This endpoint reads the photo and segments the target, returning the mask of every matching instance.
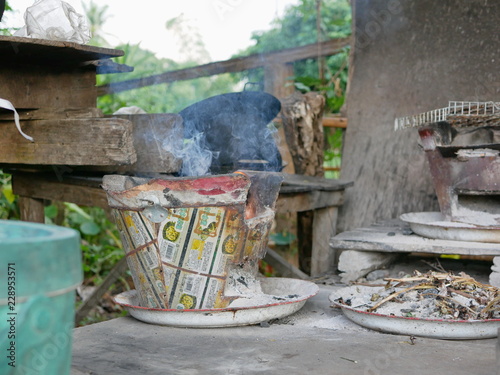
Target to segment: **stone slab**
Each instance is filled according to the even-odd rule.
[[[155,375],[166,374],[200,375],[213,374],[339,374],[362,375],[370,374],[413,375],[425,373],[464,375],[490,375],[495,373],[495,339],[458,341],[417,338],[415,345],[411,345],[408,337],[381,333],[367,330],[347,320],[338,309],[330,308],[328,297],[335,287],[321,286],[319,294],[308,301],[301,311],[266,328],[259,326],[211,329],[190,329],[149,325],[128,317],[78,328],[74,332],[73,361],[73,375],[92,374],[112,374],[116,375],[141,374]]]
[[[341,233],[333,237],[330,242],[331,247],[337,250],[355,250],[366,251],[410,253],[417,252],[424,253],[447,254],[500,256],[500,244],[432,239],[422,237],[412,233],[407,224],[399,220],[394,220]]]

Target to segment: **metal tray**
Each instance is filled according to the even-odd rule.
[[[261,278],[262,291],[269,295],[276,296],[299,295],[292,299],[275,303],[253,306],[216,309],[200,309],[186,310],[145,308],[137,305],[137,291],[131,290],[120,294],[114,297],[116,303],[125,307],[131,315],[138,320],[151,324],[198,328],[239,326],[256,324],[273,319],[282,318],[294,313],[302,308],[306,301],[318,293],[320,287],[309,281],[285,278]]]
[[[425,319],[421,318],[393,316],[367,312],[363,310],[347,306],[334,301],[339,295],[335,292],[329,295],[330,301],[336,306],[342,309],[345,316],[352,321],[364,327],[382,332],[403,335],[455,340],[466,339],[484,339],[497,337],[500,326],[500,319],[482,320],[465,320]]]
[[[400,216],[401,221],[409,223],[411,230],[418,235],[429,238],[436,239],[475,242],[500,243],[500,227],[489,227],[479,226],[458,222],[445,221],[444,216],[439,212],[420,212],[418,213],[407,213]]]

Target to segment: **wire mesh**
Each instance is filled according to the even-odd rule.
[[[437,109],[419,114],[415,115],[396,118],[395,123],[395,130],[411,127],[418,127],[433,123],[444,121],[450,122],[457,126],[464,125],[473,126],[490,125],[492,121],[500,120],[500,102],[482,102],[460,101],[450,101],[448,107]]]

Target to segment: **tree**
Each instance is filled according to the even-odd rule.
[[[282,18],[275,19],[271,30],[254,32],[252,38],[256,44],[239,53],[240,56],[267,52],[309,44],[333,38],[347,37],[351,32],[351,12],[348,0],[302,0],[298,5],[289,7]],[[347,78],[348,48],[340,53],[326,59],[324,76],[320,77],[320,69],[316,60],[299,61],[294,63],[295,78],[293,77],[297,89],[304,92],[313,90],[324,92],[327,102],[327,111],[332,112],[338,112],[343,104]],[[262,80],[262,71],[253,71],[247,75],[249,80],[258,81]]]
[[[89,21],[90,30],[92,37],[90,44],[95,45],[106,47],[109,47],[109,44],[106,39],[103,27],[108,17],[107,13],[109,9],[109,5],[100,6],[91,1],[88,4],[82,3],[83,8],[87,17]]]
[[[8,28],[0,28],[0,35],[11,35],[11,32],[12,30]],[[0,8],[3,5],[5,6],[5,12],[7,12],[7,13],[12,11],[12,9],[9,5],[8,1],[6,1],[3,3],[5,4],[0,4]],[[0,21],[5,18],[5,13],[2,17],[0,14]],[[2,14],[4,9],[1,9],[0,11]],[[0,1],[0,3],[4,2],[2,1]]]
[[[289,7],[281,18],[276,19],[271,30],[255,32],[251,38],[255,41],[254,45],[239,53],[239,55],[257,54],[314,43],[318,41],[349,36],[351,32],[351,11],[349,0],[301,0],[298,5]],[[319,65],[317,60],[313,59],[295,62],[294,67],[295,76],[290,78],[296,89],[304,93],[311,91],[317,91],[324,94],[326,101],[325,113],[335,113],[339,112],[344,103],[348,76],[348,63],[349,49],[347,48],[341,52],[323,60],[323,65]],[[340,167],[343,132],[341,129],[327,129],[325,133],[325,166]],[[254,70],[246,73],[246,79],[253,81],[263,81],[263,70]],[[338,172],[326,172],[325,176],[331,178],[338,178]]]
[[[104,96],[98,99],[98,106],[106,113],[111,113],[124,106],[137,106],[150,113],[175,113],[196,102],[211,96],[233,91],[235,86],[239,79],[237,76],[226,74],[216,76],[201,78],[195,80],[156,85]],[[190,52],[184,56],[185,60],[181,63],[168,59],[157,58],[154,53],[142,48],[138,45],[119,45],[114,48],[124,50],[124,56],[114,59],[119,63],[134,67],[134,71],[129,73],[99,75],[97,81],[98,85],[144,77],[205,63],[210,58],[199,33],[190,25],[190,21],[181,16],[167,21],[165,26],[174,33],[181,45],[190,47],[182,49]],[[106,10],[92,4],[88,9],[91,13],[89,20],[94,33],[93,41],[97,46],[105,41],[101,34],[103,25],[106,19]]]

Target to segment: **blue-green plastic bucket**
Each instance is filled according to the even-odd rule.
[[[79,236],[76,231],[66,228],[40,224],[0,220],[0,374],[27,374],[62,375],[70,373],[71,361],[72,335],[74,325],[75,303],[75,290],[83,280]]]

